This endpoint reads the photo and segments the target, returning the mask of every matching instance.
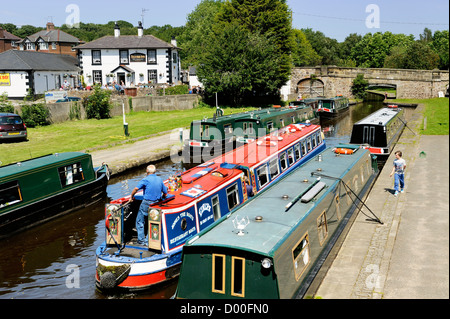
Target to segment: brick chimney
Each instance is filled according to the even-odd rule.
[[[4,34],[4,30],[0,25],[0,39],[5,37]]]
[[[55,29],[55,27],[53,23],[52,22],[48,22],[46,25],[47,32],[48,31],[50,31]]]
[[[118,22],[115,22],[114,33],[114,35],[116,38],[120,36],[120,28],[117,23]]]

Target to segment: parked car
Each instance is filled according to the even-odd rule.
[[[25,124],[20,116],[16,114],[12,113],[0,113],[0,141],[11,140],[27,140],[27,129]]]
[[[56,102],[58,103],[59,102],[64,102],[75,101],[79,101],[82,99],[78,97],[68,97],[66,98],[57,100]]]

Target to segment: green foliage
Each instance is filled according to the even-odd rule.
[[[14,113],[14,107],[10,101],[8,100],[8,96],[6,92],[1,95],[0,96],[0,113]]]
[[[294,34],[295,44],[292,53],[294,67],[309,66],[315,66],[321,64],[322,57],[315,51],[304,33],[300,30],[295,29],[293,30]]]
[[[22,105],[22,114],[21,116],[27,127],[45,126],[50,124],[49,119],[50,112],[46,105],[42,103],[34,103],[30,105]]]
[[[279,96],[278,91],[289,79],[291,67],[291,52],[293,44],[293,35],[290,25],[290,13],[284,1],[276,0],[253,0],[243,1],[234,0],[225,2],[204,1],[196,7],[196,11],[207,12],[214,21],[213,25],[207,25],[208,41],[196,34],[197,28],[187,28],[198,36],[197,40],[204,45],[194,60],[199,61],[197,71],[199,78],[205,85],[205,95],[213,100],[217,91],[220,97],[219,101],[221,105],[237,105],[250,102],[255,106],[255,99],[264,98],[265,103],[271,103],[270,99],[275,96]],[[197,13],[190,16],[197,18]]]
[[[168,95],[176,95],[189,94],[189,89],[188,85],[178,85],[166,88],[165,89],[165,94]],[[161,95],[163,94],[163,90],[161,88],[159,91],[159,95]]]
[[[105,119],[110,118],[109,112],[112,106],[110,102],[111,90],[102,90],[99,84],[95,84],[94,87],[93,93],[88,97],[83,100],[83,102],[86,112],[88,120],[93,118],[97,119]]]
[[[358,74],[356,78],[353,81],[353,83],[351,89],[353,95],[357,98],[364,98],[366,94],[366,90],[368,86],[368,81],[364,79],[364,75],[362,74]]]

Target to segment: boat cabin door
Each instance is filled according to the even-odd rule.
[[[363,144],[365,144],[374,145],[375,139],[375,127],[369,126],[364,126],[363,129]]]

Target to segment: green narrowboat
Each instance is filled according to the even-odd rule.
[[[329,148],[283,178],[264,192],[259,194],[251,201],[237,209],[189,241],[183,248],[182,265],[175,298],[238,299],[280,299],[301,298],[317,273],[356,208],[364,194],[369,190],[377,174],[376,159],[368,150],[357,148],[349,155],[338,154]]]
[[[184,161],[188,163],[200,163],[205,162],[248,142],[252,142],[259,137],[264,136],[275,130],[276,130],[291,124],[311,121],[316,118],[312,107],[303,103],[302,104],[288,107],[275,107],[228,115],[223,115],[222,109],[217,109],[216,113],[213,118],[208,118],[192,122],[190,129],[190,138],[185,141],[183,152]]]
[[[316,112],[320,117],[329,118],[336,117],[345,111],[349,109],[349,99],[345,97],[341,96],[337,96],[332,98],[320,98],[318,104],[318,108]]]
[[[0,238],[4,238],[22,230],[32,227],[54,218],[87,206],[99,201],[106,196],[106,189],[109,177],[109,170],[106,164],[94,169],[90,153],[68,152],[48,155],[37,158],[0,167]]]

